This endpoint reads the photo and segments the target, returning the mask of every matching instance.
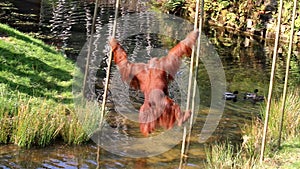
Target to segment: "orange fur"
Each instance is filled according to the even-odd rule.
[[[171,129],[176,121],[179,126],[190,117],[190,111],[182,112],[179,105],[175,103],[172,99],[168,97],[168,84],[171,79],[172,81],[180,66],[182,57],[190,55],[192,46],[194,45],[198,36],[198,31],[193,31],[187,35],[187,37],[170,50],[167,56],[160,58],[154,58],[149,61],[148,64],[142,63],[132,63],[127,60],[127,54],[115,38],[111,39],[110,44],[114,57],[114,61],[118,68],[123,81],[128,83],[132,87],[143,92],[145,98],[144,103],[141,107],[139,115],[140,130],[145,136],[154,131],[157,126],[161,126],[167,129]]]

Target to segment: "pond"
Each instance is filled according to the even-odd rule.
[[[204,53],[199,64],[198,77],[197,114],[191,135],[189,154],[186,168],[204,168],[205,162],[205,146],[219,141],[230,140],[233,144],[242,142],[241,127],[259,113],[261,102],[254,102],[243,98],[246,93],[258,88],[258,94],[267,97],[273,49],[273,43],[221,28],[205,25],[202,40],[206,43],[210,42],[211,46],[203,49],[223,65],[205,62],[209,59]],[[27,14],[34,13],[30,15],[17,14],[23,12],[13,8],[1,8],[3,12],[12,16],[12,23],[7,18],[6,22],[13,26],[25,31],[38,33],[44,41],[64,51],[67,57],[75,61],[79,68],[79,72],[83,73],[85,66],[93,13],[93,1],[83,0],[42,0],[32,6]],[[160,15],[150,11],[145,5],[145,1],[139,0],[122,1],[117,22],[116,35],[127,52],[130,60],[136,62],[145,62],[155,56],[162,56],[191,30],[193,25],[184,19],[168,15]],[[71,146],[58,142],[44,148],[22,149],[12,145],[0,145],[0,168],[97,168],[97,145],[92,141],[84,145]],[[101,100],[108,59],[109,48],[106,42],[113,31],[114,13],[114,0],[101,1],[96,20],[95,34],[93,37],[89,71],[92,76],[88,76],[88,88],[86,94],[88,98]],[[107,149],[101,149],[101,157],[100,168],[178,168],[180,160],[181,142],[177,141],[166,151],[153,155],[137,158],[133,156],[130,148],[118,150],[119,154]],[[134,110],[138,112],[138,107],[142,104],[143,98],[139,92],[130,91],[124,93],[124,86],[114,85],[119,79],[117,70],[113,64],[111,79],[111,91],[108,96],[108,105],[111,118],[107,125],[113,126],[113,131],[115,135],[115,141],[127,141],[133,138],[141,138],[138,124],[125,118],[118,113],[118,102],[125,102],[130,100],[128,104],[132,104]],[[177,75],[176,83],[171,83],[170,94],[178,103],[186,104],[183,96],[187,95],[181,89],[187,78],[189,60],[185,59],[182,67]],[[221,103],[225,103],[224,111],[213,119],[216,128],[212,127],[208,138],[203,143],[200,138],[205,123],[215,102],[211,102],[214,97]],[[280,96],[284,80],[285,64],[287,48],[283,43],[280,48],[275,79],[275,96]],[[223,100],[222,95],[225,91],[220,91],[216,97],[213,92],[216,83],[223,83],[216,74],[221,74],[224,70],[226,83],[222,84],[228,92],[239,91],[238,101]],[[300,73],[299,48],[293,51],[291,66],[291,75],[290,86],[299,86]],[[128,94],[128,97],[116,101],[114,95]],[[16,19],[28,18],[25,24],[16,24]],[[169,138],[161,142],[166,144],[175,141]],[[9,2],[17,2],[12,0],[7,0],[7,6],[14,6]],[[157,147],[149,147],[155,150],[162,146],[158,143]],[[135,145],[137,151],[144,148]]]

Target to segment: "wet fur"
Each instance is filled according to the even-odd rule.
[[[160,58],[152,58],[147,64],[143,63],[132,63],[127,60],[127,55],[125,51],[115,38],[111,38],[110,43],[114,57],[114,61],[118,68],[121,75],[122,80],[127,83],[133,88],[142,92],[145,98],[144,102],[140,109],[139,114],[140,130],[145,136],[154,131],[156,127],[161,126],[167,129],[171,129],[176,121],[179,126],[190,117],[190,111],[181,112],[179,105],[175,103],[172,99],[168,97],[168,85],[171,80],[173,80],[181,64],[181,59],[185,56],[190,56],[192,50],[191,48],[195,43],[198,36],[198,31],[193,31],[187,35],[187,37],[170,50],[167,56]]]

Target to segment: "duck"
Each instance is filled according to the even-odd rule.
[[[223,99],[227,100],[231,100],[235,102],[237,101],[237,96],[239,92],[237,91],[233,91],[235,92],[224,92],[223,97]]]
[[[264,100],[264,96],[260,96],[256,93],[258,93],[258,89],[255,89],[253,93],[248,93],[250,92],[245,93],[244,100],[250,100],[254,102],[263,101]]]

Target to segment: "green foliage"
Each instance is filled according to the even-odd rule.
[[[250,157],[252,158],[245,158],[244,154],[242,149],[238,148],[238,146],[234,146],[230,143],[224,142],[226,143],[220,143],[212,145],[209,149],[206,149],[207,159],[206,169],[207,168],[212,169],[239,168],[253,168],[254,164],[258,162],[258,158]]]
[[[4,112],[0,112],[0,143],[14,143],[20,146],[29,148],[35,145],[43,147],[52,143],[56,138],[62,138],[65,143],[72,144],[80,144],[86,142],[98,127],[100,119],[100,111],[98,108],[98,102],[92,103],[87,102],[86,105],[80,108],[81,113],[77,114],[73,111],[66,107],[66,105],[54,103],[54,101],[44,100],[37,98],[28,97],[28,98],[23,97],[21,101],[17,99],[19,104],[17,113],[12,116]],[[8,96],[3,97],[8,99]],[[1,101],[3,101],[2,97]]]
[[[295,89],[295,90],[288,93],[286,101],[283,125],[282,137],[282,141],[288,141],[300,137],[299,132],[300,134],[300,100],[299,89]],[[243,146],[249,155],[253,156],[257,156],[260,152],[260,144],[262,137],[263,124],[265,116],[265,105],[263,105],[261,111],[261,115],[262,119],[257,118],[253,120],[252,124],[248,124],[243,127],[242,128],[244,134],[243,137],[244,143],[243,141]],[[268,126],[268,136],[266,142],[268,143],[266,146],[266,151],[267,157],[272,157],[274,153],[277,149],[276,148],[279,135],[279,129],[281,117],[282,100],[277,100],[273,99],[271,105]]]
[[[280,150],[275,149],[279,134],[279,126],[281,118],[281,110],[282,100],[273,99],[270,111],[266,149],[266,154],[265,159],[268,159],[262,164],[258,164],[258,158],[260,154],[264,118],[265,109],[265,105],[262,106],[261,111],[261,115],[262,119],[258,118],[254,118],[251,124],[247,124],[241,127],[243,134],[243,144],[235,146],[228,142],[215,144],[206,149],[207,159],[207,168],[262,168],[262,166],[267,168],[272,167],[279,168],[300,167],[298,162],[300,159],[299,155],[300,149],[300,103],[299,89],[297,89],[288,93],[285,108],[285,114],[283,124],[282,146]]]
[[[160,4],[155,1],[150,2],[153,4],[161,10],[167,13],[175,14],[178,15],[182,15],[183,11],[185,7],[185,0],[167,0]]]
[[[183,7],[183,6],[185,2],[185,0],[168,0],[164,5],[164,7],[165,9],[170,11],[173,12],[177,9],[181,7]]]
[[[83,103],[77,104],[76,108],[77,114],[75,112],[71,111],[69,115],[70,116],[65,117],[64,121],[70,125],[65,125],[61,132],[62,137],[64,141],[70,144],[80,144],[89,140],[93,133],[100,125],[99,122],[105,118],[101,116],[101,112],[99,108],[98,102],[90,102],[88,101]]]
[[[61,107],[55,106],[55,103],[50,103],[46,101],[37,100],[32,98],[33,99],[29,99],[27,103],[25,102],[20,105],[18,113],[16,117],[18,117],[13,121],[14,125],[11,140],[14,143],[20,146],[29,148],[33,145],[45,146],[55,139],[59,132],[63,126],[63,122],[60,116],[64,109]]]
[[[260,11],[259,6],[255,6],[255,3],[251,1],[235,1],[223,0],[211,1],[205,0],[204,5],[205,15],[207,19],[212,20],[218,25],[226,25],[232,27],[232,28],[243,29],[246,27],[246,19],[252,19],[258,21],[260,20],[255,16],[259,9]]]
[[[300,100],[299,89],[295,89],[295,91],[292,91],[287,95],[285,107],[285,111],[283,125],[283,140],[287,140],[294,137],[299,136],[300,130]],[[270,130],[272,131],[272,135],[273,139],[274,139],[278,138],[279,132],[278,134],[279,129],[279,125],[278,125],[281,119],[281,115],[282,99],[278,101],[274,101],[274,103],[272,107],[271,108],[271,112],[275,115],[270,117]]]
[[[281,30],[282,34],[281,36],[286,38],[287,39],[289,38],[291,29],[291,25],[293,9],[293,1],[295,0],[287,0],[283,2],[283,7],[282,11],[281,24],[282,28]],[[294,34],[295,34],[300,31],[300,18],[299,20],[300,12],[300,8],[298,7],[296,10],[295,24],[294,29]],[[274,21],[275,19],[276,21],[278,17],[278,13],[277,12],[273,14]],[[275,32],[275,28],[271,30]],[[274,23],[274,27],[276,26],[276,23]],[[279,4],[279,0],[278,1],[278,5]],[[297,4],[299,5],[299,3]]]
[[[3,35],[0,40],[0,143],[14,143],[21,147],[44,146],[51,144],[56,138],[62,138],[66,143],[73,144],[79,144],[88,140],[92,133],[98,126],[99,115],[98,111],[85,111],[94,113],[86,114],[86,118],[78,120],[78,115],[75,114],[73,102],[72,88],[74,64],[53,48],[40,41],[11,28],[4,24],[0,24],[0,34]],[[93,103],[93,106],[90,105],[85,107],[87,109],[94,106],[98,103]]]
[[[0,115],[0,143],[5,143],[5,144],[9,142],[9,139],[11,135],[12,129],[12,120],[9,115],[8,112],[2,112]]]
[[[23,94],[35,97],[46,97],[53,100],[66,103],[71,101],[71,90],[72,78],[73,64],[52,48],[44,44],[40,41],[32,38],[8,27],[8,26],[0,24],[0,33],[8,35],[0,41],[0,82],[7,84],[7,87],[12,91],[16,90]]]
[[[295,29],[299,31],[300,31],[300,17],[297,17],[295,20]]]
[[[204,18],[211,21],[216,25],[223,26],[227,26],[239,30],[246,31],[247,25],[247,21],[249,18],[252,22],[251,31],[255,30],[259,32],[267,28],[269,33],[274,33],[278,14],[276,3],[272,2],[266,2],[264,3],[251,0],[244,1],[218,0],[204,0]],[[159,2],[153,1],[150,3],[159,10],[169,13],[177,14],[181,16],[186,16],[192,18],[194,18],[196,7],[195,8],[196,0],[164,0]],[[286,28],[282,36],[288,37],[291,27],[291,20],[293,4],[293,0],[285,0],[284,4],[282,16],[282,25]],[[300,8],[297,8],[297,12],[295,26],[295,32],[300,31]],[[272,25],[271,27],[267,27],[267,25]],[[279,0],[277,0],[277,4],[279,4]]]

